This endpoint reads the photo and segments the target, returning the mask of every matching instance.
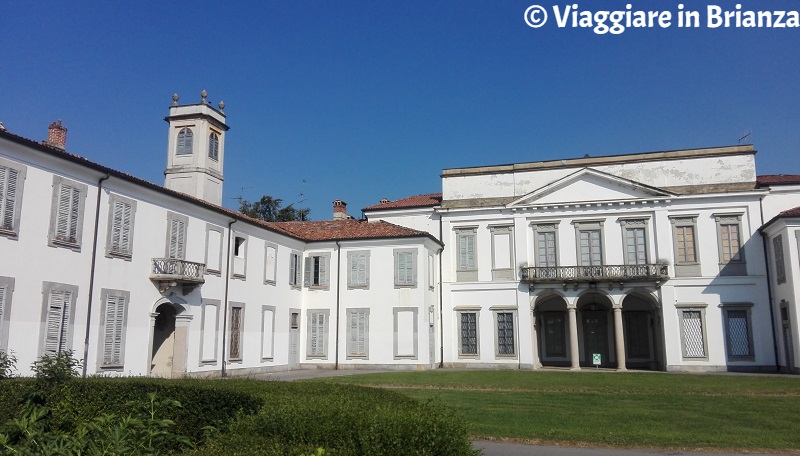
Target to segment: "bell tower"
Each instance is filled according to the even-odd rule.
[[[202,90],[200,104],[178,105],[179,96],[175,93],[172,97],[173,102],[169,109],[169,115],[164,119],[169,125],[167,166],[165,170],[165,187],[221,206],[222,194],[225,132],[230,128],[225,124],[224,102],[219,102],[218,109],[212,108],[207,99],[207,92]]]

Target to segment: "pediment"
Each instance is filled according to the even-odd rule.
[[[665,190],[589,168],[584,168],[541,187],[508,204],[509,207],[555,204],[586,203],[624,201],[633,201],[646,199],[671,197],[676,195]]]

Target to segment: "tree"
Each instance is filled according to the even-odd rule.
[[[281,207],[283,202],[280,198],[273,198],[265,194],[261,199],[252,203],[244,199],[240,199],[240,212],[247,216],[271,222],[296,221],[304,221],[309,220],[310,209],[306,208],[297,209],[291,204],[285,207]]]

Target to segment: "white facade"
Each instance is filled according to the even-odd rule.
[[[244,374],[301,368],[361,368],[426,369],[442,366],[533,369],[545,367],[720,371],[796,371],[800,361],[800,324],[796,304],[800,291],[800,217],[787,210],[800,205],[800,178],[769,185],[756,180],[754,149],[743,146],[444,170],[442,196],[424,195],[365,208],[369,220],[269,223],[254,220],[219,206],[224,158],[224,114],[203,104],[170,107],[166,188],[161,187],[3,131],[0,138],[0,350],[14,352],[21,372],[42,354],[71,348],[85,363],[87,373],[171,376]],[[187,146],[186,128],[192,130],[192,146]]]

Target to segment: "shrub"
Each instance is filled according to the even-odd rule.
[[[79,368],[81,367],[81,362],[73,357],[73,350],[65,350],[54,354],[44,354],[36,361],[32,365],[32,369],[36,378],[50,382],[61,382],[80,376]]]
[[[0,379],[5,379],[12,378],[15,370],[16,370],[16,364],[17,360],[13,353],[7,353],[3,351],[0,351]]]

